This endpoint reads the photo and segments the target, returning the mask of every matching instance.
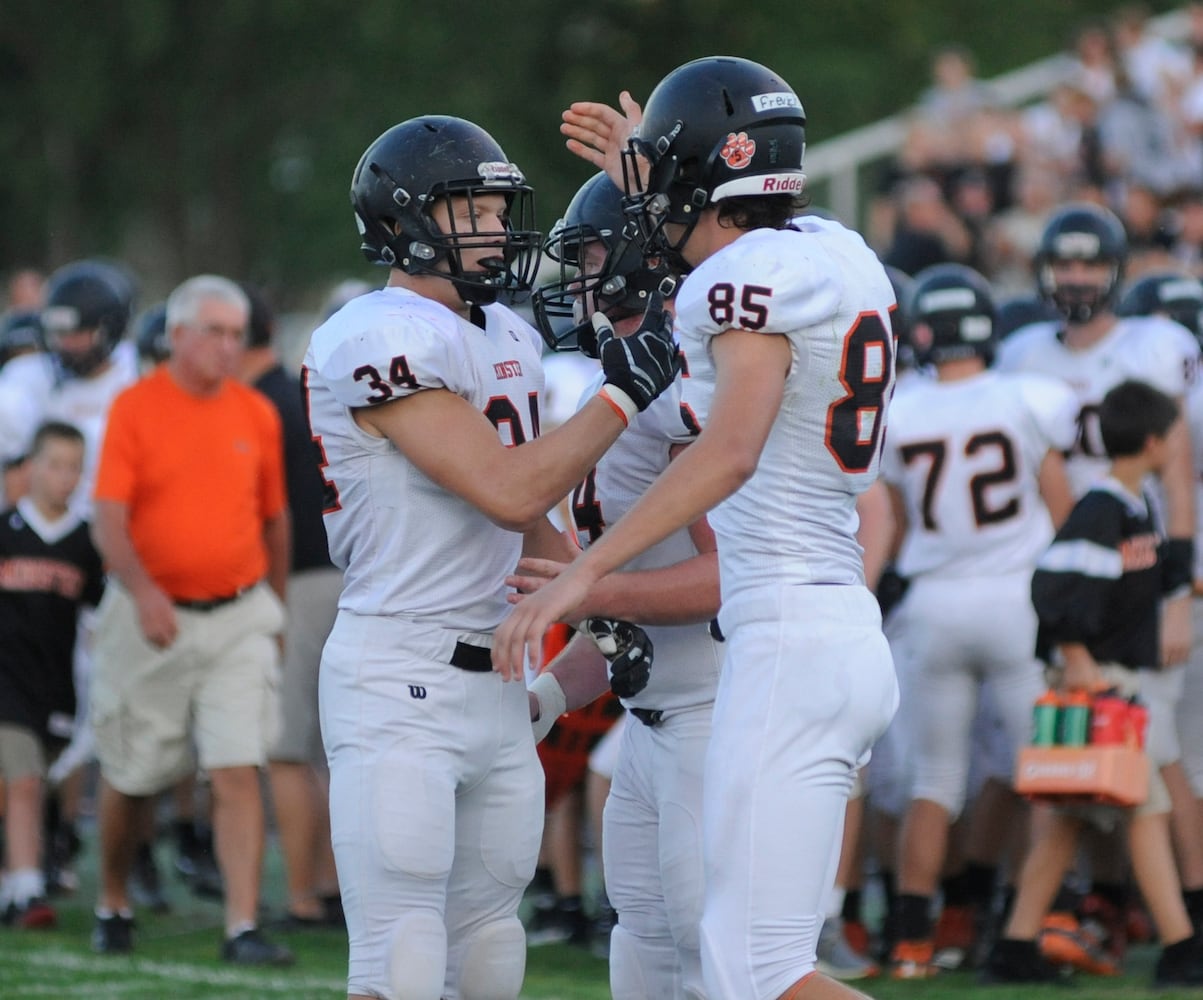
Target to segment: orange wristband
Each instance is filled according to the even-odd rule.
[[[629,419],[623,407],[612,398],[604,386],[597,392],[597,397],[606,403],[622,421],[625,427],[629,425]]]

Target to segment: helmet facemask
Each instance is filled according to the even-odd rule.
[[[1038,271],[1038,282],[1041,292],[1069,322],[1080,325],[1087,323],[1099,313],[1111,307],[1118,291],[1121,270],[1119,262],[1110,261],[1109,275],[1103,283],[1059,281],[1053,272],[1057,259],[1046,259],[1040,263]]]
[[[633,136],[623,154],[624,183],[627,193],[623,208],[635,222],[635,235],[645,254],[662,258],[671,269],[680,274],[688,273],[693,268],[684,258],[682,252],[710,199],[705,187],[686,177],[687,167],[672,150],[672,145],[682,126],[678,121],[674,129],[654,142]],[[676,240],[671,239],[664,228],[670,223],[680,226],[682,231]]]
[[[545,248],[545,254],[559,265],[558,278],[539,286],[531,300],[538,328],[552,351],[578,350],[590,357],[597,357],[596,339],[591,320],[592,313],[602,312],[614,323],[643,313],[651,290],[658,290],[667,297],[673,293],[676,283],[664,266],[650,265],[643,261],[639,247],[630,234],[618,234],[609,229],[600,230],[588,224],[564,225],[562,219],[553,229]]]

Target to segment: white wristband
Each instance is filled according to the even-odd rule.
[[[556,721],[566,711],[566,696],[556,677],[550,671],[544,671],[535,678],[528,687],[528,692],[534,695],[539,705],[539,717],[531,723],[536,745],[544,739]]]
[[[625,416],[627,424],[638,414],[639,409],[628,393],[611,383],[603,383],[600,393],[621,410]]]

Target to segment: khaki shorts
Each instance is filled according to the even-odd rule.
[[[296,763],[325,763],[318,717],[318,677],[322,651],[337,614],[343,579],[342,570],[331,567],[307,570],[290,575],[288,583],[287,602],[288,622],[284,635],[284,650],[280,677],[278,735],[269,752],[269,760]]]
[[[47,769],[47,759],[43,745],[34,731],[26,727],[8,723],[0,723],[0,777],[10,781],[30,776],[44,777]]]
[[[102,775],[114,788],[127,795],[150,795],[166,788],[198,766],[205,769],[262,765],[275,731],[279,648],[274,638],[284,624],[283,608],[267,585],[261,583],[239,599],[210,611],[177,610],[178,634],[172,645],[161,651],[144,639],[132,598],[120,587],[110,582],[97,614],[90,710]]]

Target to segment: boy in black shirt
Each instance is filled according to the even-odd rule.
[[[1191,558],[1164,558],[1143,485],[1148,476],[1158,471],[1167,457],[1166,435],[1177,414],[1177,403],[1145,382],[1127,381],[1108,391],[1099,409],[1102,438],[1112,465],[1107,476],[1080,499],[1039,564],[1032,581],[1033,602],[1039,618],[1038,653],[1048,663],[1062,667],[1064,689],[1093,691],[1116,686],[1125,696],[1138,691],[1138,671],[1157,669],[1161,599],[1192,581],[1173,578],[1179,566],[1191,566]],[[1169,798],[1155,762],[1150,760],[1150,793],[1144,804],[1123,811],[1133,873],[1158,929],[1163,948],[1154,973],[1157,985],[1203,984],[1203,942],[1196,936],[1182,896],[1168,824]],[[1073,859],[1083,815],[1047,806],[1033,812],[1032,846],[1021,872],[1017,895],[1003,938],[995,945],[983,976],[988,982],[1054,979],[1058,973],[1037,951],[1036,936]],[[1149,728],[1174,722],[1150,712]]]
[[[72,667],[79,608],[98,603],[103,583],[101,560],[89,537],[89,526],[69,510],[68,501],[79,483],[84,457],[83,435],[71,425],[51,421],[37,430],[29,454],[29,493],[0,515],[0,770],[6,792],[4,820],[5,862],[0,888],[0,913],[5,921],[27,927],[52,926],[57,918],[45,899],[46,888],[40,862],[44,778],[49,747],[54,746],[54,720],[71,720],[76,710]]]

